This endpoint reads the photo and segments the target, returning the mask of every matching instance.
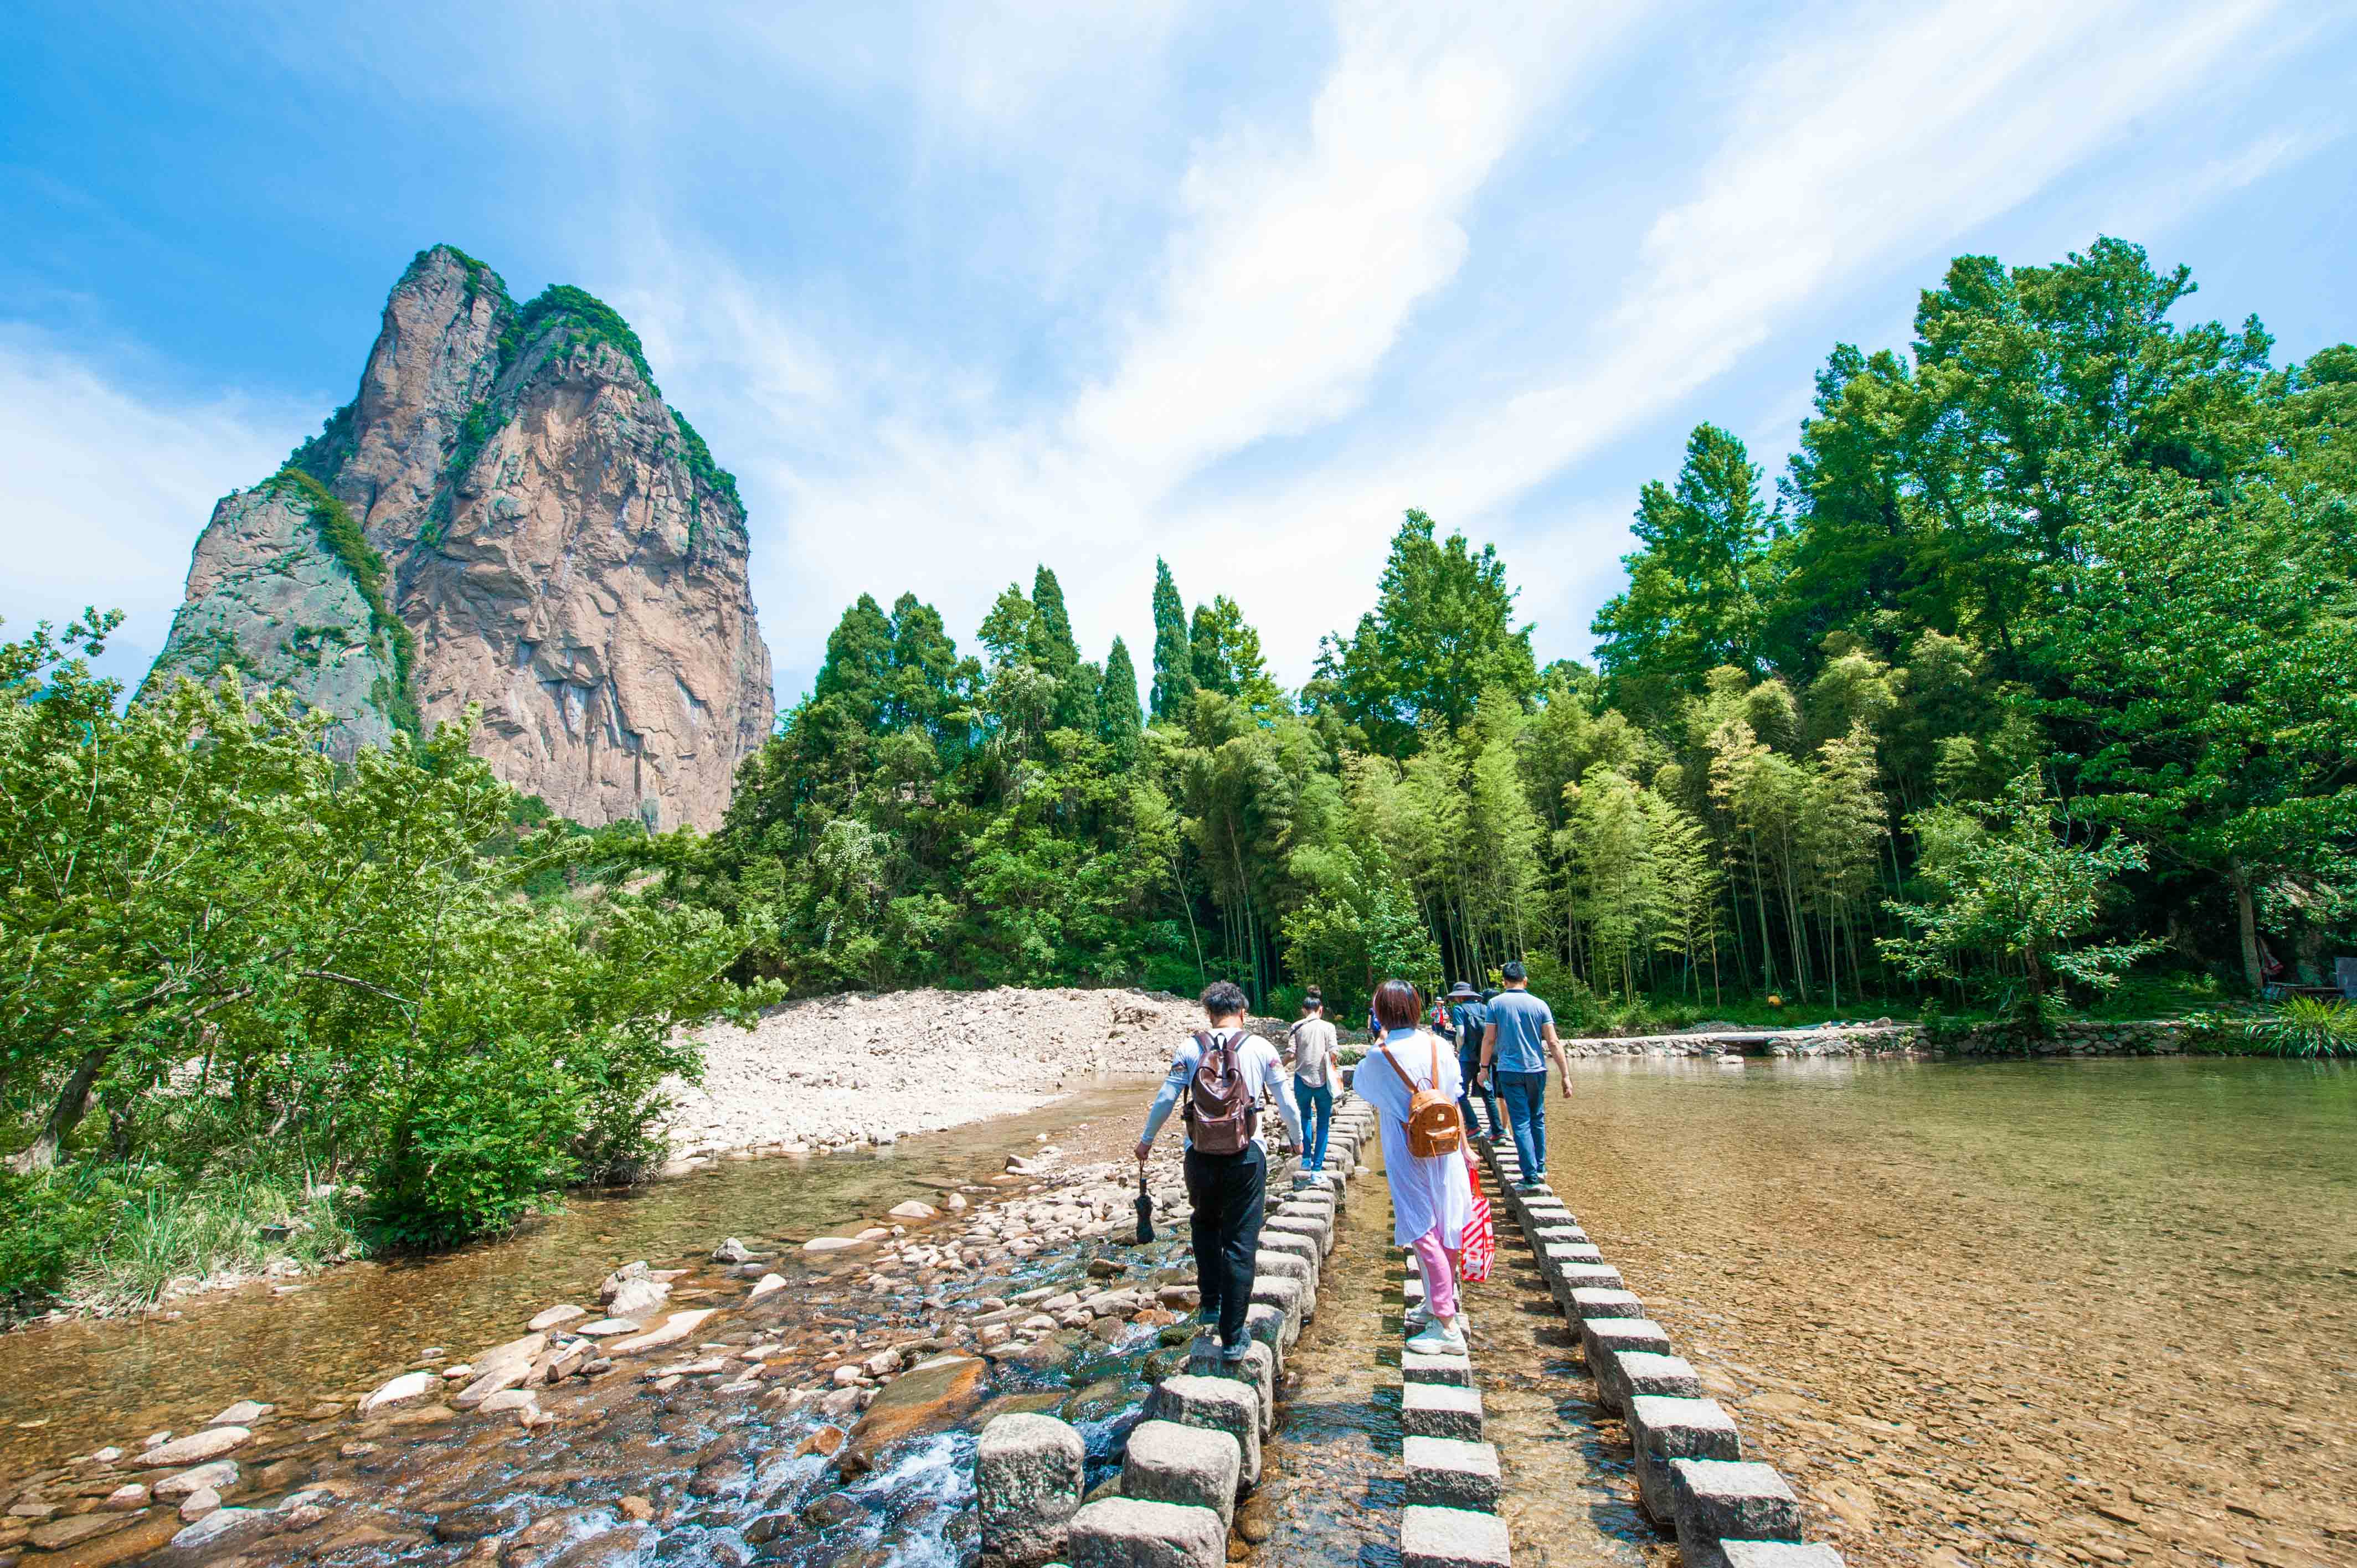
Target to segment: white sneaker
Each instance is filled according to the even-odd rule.
[[[1426,1306],[1419,1305],[1405,1309],[1404,1316],[1404,1326],[1412,1333],[1434,1322],[1435,1318]],[[1459,1333],[1470,1333],[1469,1315],[1460,1311],[1456,1322]]]
[[[1406,1349],[1421,1355],[1466,1355],[1469,1349],[1462,1333],[1445,1320],[1435,1319],[1426,1324],[1424,1327],[1406,1342]]]

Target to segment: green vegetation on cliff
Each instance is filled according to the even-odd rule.
[[[372,699],[394,727],[414,737],[419,735],[420,720],[412,685],[415,651],[415,636],[393,610],[388,593],[389,575],[383,556],[369,544],[359,523],[315,475],[291,464],[264,483],[264,489],[292,493],[307,506],[309,519],[318,530],[322,542],[347,573],[369,609],[371,635],[386,650],[394,672],[391,690],[372,694]]]
[[[443,247],[471,268],[479,269],[497,289],[504,317],[497,339],[498,360],[491,394],[471,405],[460,421],[446,467],[446,489],[424,532],[426,543],[437,542],[447,526],[453,499],[449,489],[470,468],[483,448],[513,414],[513,391],[500,391],[511,368],[533,345],[546,343],[559,359],[587,348],[610,347],[629,360],[652,397],[662,397],[638,336],[618,311],[585,290],[570,285],[553,285],[519,309],[513,306],[497,274],[448,247]],[[744,508],[734,475],[717,465],[704,439],[682,413],[670,409],[679,456],[692,480],[690,544],[700,529],[705,490],[721,497],[740,518]],[[329,436],[323,436],[297,450],[297,461]]]

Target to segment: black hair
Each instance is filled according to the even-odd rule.
[[[1305,1009],[1323,1012],[1322,992],[1317,987],[1310,987],[1305,993],[1302,1004]]]
[[[1405,980],[1390,979],[1377,987],[1372,999],[1372,1010],[1377,1020],[1386,1028],[1406,1028],[1415,1026],[1420,1019],[1423,1009],[1422,1000],[1415,987]]]
[[[1502,979],[1510,983],[1527,982],[1527,971],[1525,965],[1519,961],[1509,961],[1502,965],[1500,972]]]
[[[1242,1015],[1248,1011],[1249,1000],[1243,989],[1232,982],[1222,981],[1211,983],[1201,994],[1200,1001],[1208,1015],[1214,1018]]]

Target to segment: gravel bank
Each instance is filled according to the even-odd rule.
[[[674,1165],[744,1150],[780,1153],[892,1142],[902,1136],[1029,1110],[1107,1074],[1159,1073],[1186,1031],[1201,1026],[1200,1010],[1192,1000],[1146,991],[1000,989],[984,992],[915,991],[815,999],[779,1008],[748,1031],[724,1025],[701,1032],[706,1075],[700,1088],[674,1083],[671,1139]]]

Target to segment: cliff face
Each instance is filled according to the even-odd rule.
[[[732,478],[716,467],[699,436],[662,402],[635,336],[613,311],[578,290],[558,287],[519,307],[490,268],[440,246],[418,256],[392,294],[356,399],[291,457],[288,474],[221,502],[198,547],[187,597],[157,670],[212,673],[224,635],[242,651],[241,667],[345,718],[339,738],[355,746],[383,736],[409,703],[426,727],[482,705],[474,747],[509,782],[571,818],[595,824],[635,816],[653,828],[718,824],[738,762],[766,736],[774,713],[769,662],[748,586],[748,532]],[[324,488],[387,564],[389,608],[414,642],[397,695],[371,721],[352,701],[360,670],[322,671],[298,656],[290,588],[264,593],[253,584],[290,575],[269,562],[304,560],[305,614],[373,631],[389,671],[397,651],[384,626],[371,627],[358,583],[335,621],[320,575],[343,564],[315,529],[289,520],[270,554],[258,517],[287,514],[298,474]]]

